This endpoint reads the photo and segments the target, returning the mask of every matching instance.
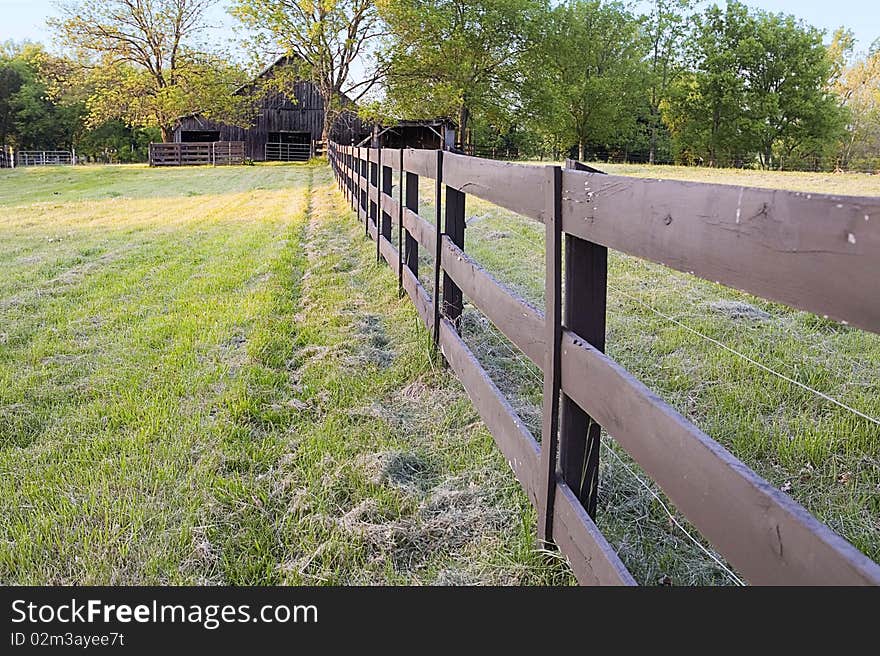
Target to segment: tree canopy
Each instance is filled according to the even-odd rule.
[[[50,21],[68,45],[78,52],[94,73],[95,92],[90,99],[89,107],[94,123],[116,117],[133,126],[158,126],[165,141],[170,140],[175,120],[184,115],[199,112],[210,117],[214,113],[227,122],[235,122],[246,109],[246,99],[235,95],[235,91],[247,79],[239,68],[205,52],[197,46],[197,38],[206,27],[206,12],[217,0],[80,0],[61,4],[62,17]]]
[[[167,140],[180,116],[196,113],[221,122],[249,125],[263,87],[289,93],[294,81],[312,81],[325,103],[323,139],[341,112],[357,107],[363,118],[381,120],[446,117],[458,122],[460,143],[542,156],[547,154],[774,168],[877,167],[880,160],[880,40],[865,53],[855,53],[853,35],[843,28],[830,36],[789,15],[753,9],[735,0],[708,7],[694,0],[649,0],[638,4],[606,0],[234,0],[230,12],[246,32],[244,44],[265,66],[283,57],[286,63],[256,81],[229,54],[207,46],[208,13],[218,0],[67,0],[53,25],[69,50],[63,57],[34,44],[6,45],[0,52],[0,141],[18,147],[88,147],[112,152],[125,143],[133,154],[155,129]]]

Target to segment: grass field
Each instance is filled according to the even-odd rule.
[[[342,206],[326,165],[151,170],[144,167],[37,168],[0,173],[0,583],[183,583],[571,583],[566,567],[535,552],[530,509],[458,384],[435,362],[412,307],[397,297],[394,275],[375,264],[374,252]]]
[[[534,549],[534,514],[459,385],[437,362],[410,302],[397,297],[395,275],[375,262],[375,246],[366,240],[323,165],[152,170],[140,166],[30,169],[0,172],[0,568],[2,583],[572,583],[565,564]],[[873,417],[880,417],[880,338],[617,254],[611,256],[607,351],[674,406],[874,559],[880,558],[880,437],[877,425],[765,371],[693,333],[700,333]],[[720,565],[634,463],[609,439],[602,459],[599,523],[639,581],[650,584],[731,583],[736,579]],[[467,250],[504,282],[540,306],[543,301],[543,228],[489,204],[468,198]],[[541,376],[472,308],[466,309],[465,336],[530,427],[540,429]],[[866,176],[771,174],[662,167],[646,174],[850,194],[880,194],[880,181]],[[601,166],[612,173],[645,174],[644,167]],[[430,183],[422,188],[423,214],[430,219]]]

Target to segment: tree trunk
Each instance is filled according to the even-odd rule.
[[[579,140],[578,145],[578,160],[580,161],[584,161],[585,153],[585,147],[584,142],[583,140]]]
[[[464,151],[468,151],[465,147],[469,140],[467,135],[467,131],[470,114],[468,107],[465,105],[460,106],[459,119],[459,140]]]
[[[173,126],[162,125],[160,128],[161,132],[162,140],[165,143],[169,143],[173,142],[174,134],[173,135],[174,130]]]

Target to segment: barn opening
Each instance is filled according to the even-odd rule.
[[[280,131],[276,132],[269,132],[266,147],[265,160],[270,161],[307,161],[312,153],[312,144],[311,133],[307,131]]]
[[[215,142],[220,141],[220,131],[202,130],[187,130],[181,132],[180,142],[189,143],[194,143]]]

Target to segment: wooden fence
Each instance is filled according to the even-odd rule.
[[[238,141],[194,142],[154,143],[149,144],[149,166],[168,166],[223,165],[242,164],[245,160],[245,143]]]
[[[607,259],[608,247],[874,332],[880,332],[880,198],[842,197],[730,186],[602,175],[567,161],[566,168],[489,161],[440,151],[355,148],[331,144],[327,152],[337,180],[382,256],[397,273],[400,287],[407,293],[538,512],[539,539],[559,546],[581,584],[636,584],[594,522],[598,484],[600,425],[608,431],[701,533],[750,582],[756,584],[880,584],[880,567],[763,479],[604,354]],[[503,287],[465,252],[465,194],[471,194],[544,224],[546,237],[545,314]],[[459,335],[464,295],[544,373],[543,429],[539,444]],[[419,178],[435,180],[435,224],[419,216]],[[435,298],[431,298],[418,279],[419,248],[433,254]],[[400,172],[399,196],[392,196],[392,171]],[[392,216],[397,216],[397,246],[392,242]]]

